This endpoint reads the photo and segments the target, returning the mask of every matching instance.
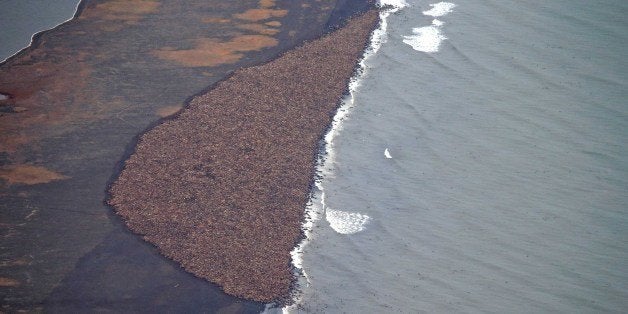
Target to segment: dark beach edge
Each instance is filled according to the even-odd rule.
[[[188,108],[194,99],[207,93],[222,83],[232,78],[239,69],[230,71],[222,78],[196,93],[186,98],[181,109],[172,115],[161,118],[151,123],[141,132],[135,135],[131,141],[127,144],[123,154],[114,167],[111,176],[107,182],[103,203],[109,208],[112,218],[121,222],[127,227],[126,231],[140,236],[144,235],[131,231],[122,217],[117,214],[115,208],[108,202],[112,199],[111,189],[125,168],[126,162],[135,152],[144,135],[158,126],[170,121],[175,120]],[[325,31],[315,38],[302,41],[287,47],[271,59],[248,66],[245,68],[264,65],[282,57],[286,53],[309,42],[323,37],[343,27],[351,19],[372,10],[382,10],[373,0],[362,1],[356,10],[354,1],[346,0],[339,0],[329,18]],[[323,177],[317,165],[326,159],[326,144],[324,138],[332,127],[332,122],[324,128],[318,139],[317,148],[311,158],[312,174],[308,187],[308,201],[303,207],[308,206],[315,192],[315,183]],[[381,19],[369,30],[370,36],[362,50],[362,54],[356,60],[352,75],[345,81],[345,89],[342,95],[336,103],[334,109],[327,113],[332,120],[336,115],[338,110],[350,94],[349,83],[363,72],[359,62],[368,51],[374,31],[381,25]],[[302,271],[291,264],[293,276],[289,295],[277,299],[267,303],[270,308],[274,308],[292,304],[300,289],[296,278]],[[198,278],[202,278],[184,269],[180,263],[164,256],[163,258],[176,265],[186,272]],[[306,238],[305,231],[302,225],[300,235],[293,247],[297,246]],[[81,0],[74,18],[78,16],[84,7],[85,0]],[[159,247],[151,242],[146,242],[158,252],[163,253]],[[213,285],[224,291],[221,285],[209,282]],[[37,38],[50,30],[39,32]],[[16,55],[20,54],[34,45],[25,48]],[[305,213],[302,222],[306,219]],[[70,19],[57,27],[70,21]]]

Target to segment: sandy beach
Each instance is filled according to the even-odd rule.
[[[238,69],[264,63],[291,49],[328,31],[330,26],[363,9],[366,4],[349,4],[344,1],[324,1],[312,6],[292,1],[207,2],[190,0],[183,6],[160,1],[83,0],[73,19],[51,30],[37,34],[30,47],[0,64],[0,93],[9,97],[0,100],[3,110],[0,114],[0,161],[3,262],[0,268],[2,310],[88,311],[96,309],[118,311],[150,310],[158,307],[163,310],[182,311],[201,308],[222,309],[238,312],[255,312],[264,307],[262,303],[248,302],[224,294],[220,288],[183,271],[179,265],[163,257],[155,247],[129,231],[103,202],[107,186],[120,170],[121,163],[134,149],[138,135],[158,124],[160,119],[177,112],[196,95],[205,94],[208,89]]]

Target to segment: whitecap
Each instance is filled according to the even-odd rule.
[[[440,45],[443,40],[447,39],[442,33],[440,27],[435,25],[415,28],[412,29],[413,35],[403,36],[403,42],[411,46],[415,50],[428,53],[433,53],[438,51]]]
[[[337,210],[329,209],[329,207],[326,211],[326,219],[329,223],[333,230],[341,234],[353,234],[361,231],[365,229],[365,225],[372,219],[368,215],[352,212],[348,212]]]
[[[432,25],[423,27],[417,27],[412,29],[412,35],[403,36],[403,42],[411,46],[415,50],[428,53],[438,52],[441,42],[448,38],[442,34],[441,25],[442,27],[445,23],[438,19],[433,19]],[[454,3],[444,2],[434,3],[429,5],[433,8],[422,12],[424,15],[436,17],[443,16],[451,12],[456,5]]]
[[[456,4],[447,2],[441,2],[434,4],[429,4],[432,8],[429,10],[421,12],[425,15],[429,16],[438,17],[443,16],[451,12],[454,7],[456,7]]]

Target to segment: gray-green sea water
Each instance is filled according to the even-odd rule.
[[[321,166],[323,177],[311,211],[318,216],[301,256],[305,275],[299,311],[338,313],[476,313],[621,313],[628,309],[628,66],[628,2],[620,0],[587,1],[579,0],[469,0],[448,2],[410,1],[386,1],[398,7],[387,19],[386,38],[379,50],[365,61],[365,70],[332,140],[332,159]]]

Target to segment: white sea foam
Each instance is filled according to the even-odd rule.
[[[302,226],[305,238],[302,242],[291,251],[292,263],[296,269],[302,270],[302,256],[303,250],[312,236],[312,229],[316,221],[318,221],[323,214],[325,203],[324,198],[325,196],[320,181],[315,182],[316,191],[313,191],[313,195],[308,204],[306,210],[306,218]],[[303,270],[301,274],[308,284],[309,282],[307,275]]]
[[[438,52],[441,43],[448,38],[443,34],[442,29],[444,22],[438,19],[433,19],[431,26],[417,27],[412,29],[412,35],[403,36],[403,42],[411,46],[415,50],[428,53]],[[448,2],[439,2],[441,3],[431,4],[432,9],[422,12],[424,15],[436,17],[441,17],[451,12],[456,5]]]
[[[367,69],[365,62],[378,52],[381,46],[387,39],[387,19],[390,15],[409,5],[403,0],[379,0],[379,6],[389,6],[389,8],[380,12],[380,25],[371,35],[370,44],[359,63],[358,73],[350,80],[348,88],[350,94],[343,99],[342,103],[335,115],[328,133],[324,137],[324,151],[318,156],[317,165],[317,172],[323,177],[315,182],[316,191],[314,191],[306,209],[306,218],[302,228],[304,232],[304,239],[291,251],[292,263],[296,270],[299,280],[298,285],[305,288],[310,284],[307,274],[303,269],[303,252],[314,235],[312,231],[315,224],[328,209],[332,212],[330,216],[333,222],[336,217],[343,216],[340,212],[326,207],[323,180],[332,177],[334,160],[333,140],[342,128],[342,123],[355,103],[355,94]],[[343,225],[342,223],[330,223],[333,229],[340,233],[338,230],[348,231],[357,230],[353,233],[363,230],[371,217],[358,213],[343,213],[351,219],[351,223],[346,222],[347,228],[341,229],[334,228]],[[293,304],[282,308],[282,313],[291,313],[297,311],[301,296],[297,295]],[[347,227],[350,225],[360,227]]]
[[[443,16],[451,12],[454,7],[456,7],[457,6],[453,3],[445,2],[438,2],[440,3],[430,4],[431,7],[433,7],[429,10],[421,12],[425,15],[429,16],[438,17]]]
[[[365,226],[371,219],[369,216],[360,213],[348,212],[327,208],[325,212],[326,212],[326,219],[329,223],[332,228],[337,232],[343,234],[353,234],[364,230]]]
[[[380,0],[379,3],[380,6],[391,6],[397,9],[400,9],[408,6],[408,3],[404,0]]]
[[[441,32],[440,26],[434,25],[422,27],[414,28],[412,29],[413,35],[403,36],[403,42],[411,46],[415,50],[428,53],[433,53],[438,51],[440,45],[443,40],[447,39]]]

